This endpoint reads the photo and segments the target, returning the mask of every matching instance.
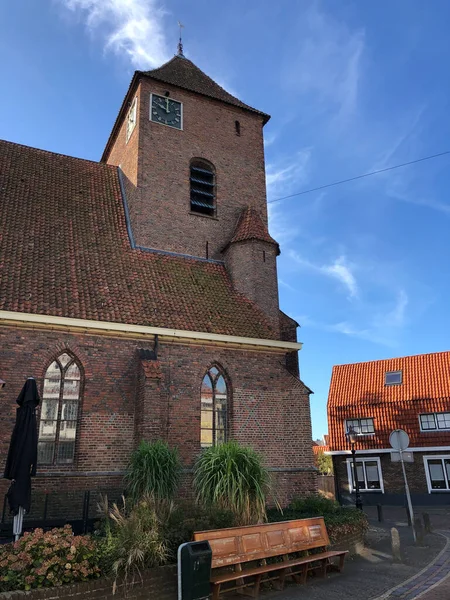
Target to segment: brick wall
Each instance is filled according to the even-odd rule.
[[[135,181],[134,164],[137,150],[139,154],[137,181],[138,193],[129,199],[131,217],[136,243],[142,246],[205,257],[208,241],[209,257],[222,259],[220,252],[230,238],[242,209],[248,205],[254,205],[267,223],[264,156],[261,116],[158,81],[146,78],[141,81],[139,95],[139,128],[138,148],[132,138],[125,148],[125,126],[122,125],[108,159],[110,164],[121,164],[127,177],[131,182]],[[202,216],[190,212],[189,167],[191,158],[205,158],[215,166],[217,189],[217,217]],[[150,92],[163,95],[168,90],[171,97],[183,103],[183,131],[149,121]],[[235,120],[240,120],[241,134],[236,136]]]
[[[137,119],[136,125],[128,141],[126,139],[128,108],[125,114],[125,118],[122,123],[110,153],[108,163],[120,166],[126,178],[132,185],[129,189],[130,193],[133,186],[137,186],[138,180],[138,164],[139,148],[140,126],[142,115],[140,110],[141,98],[141,86],[138,86],[133,97],[137,97],[138,106],[136,115]]]
[[[83,388],[76,449],[76,462],[72,465],[41,466],[33,483],[34,491],[65,492],[101,489],[121,489],[122,475],[130,455],[138,439],[166,439],[170,444],[178,447],[185,467],[190,468],[200,451],[200,385],[206,370],[213,364],[219,364],[223,370],[229,386],[230,437],[253,447],[262,454],[278,481],[277,487],[281,498],[287,502],[291,496],[317,490],[311,445],[311,430],[309,396],[303,384],[286,370],[284,354],[253,351],[211,346],[184,346],[179,344],[161,343],[159,349],[160,378],[147,378],[137,358],[137,348],[144,346],[142,340],[128,340],[79,334],[5,328],[0,328],[0,362],[7,385],[0,393],[0,474],[3,469],[15,417],[15,400],[27,376],[35,375],[40,392],[47,366],[61,351],[69,351],[77,358],[83,373]],[[0,495],[6,492],[8,482],[0,478]],[[153,339],[147,346],[153,349]]]
[[[0,593],[0,600],[56,600],[70,598],[81,600],[93,599],[98,600],[126,599],[133,600],[177,600],[177,570],[176,566],[172,565],[151,569],[142,572],[142,582],[139,577],[135,584],[127,586],[126,591],[123,586],[119,586],[114,597],[112,593],[113,580],[109,577],[82,583],[64,586],[60,588],[49,588],[25,592],[21,591]]]
[[[280,318],[278,296],[278,287],[276,257],[277,251],[274,245],[260,241],[250,240],[230,244],[225,253],[225,264],[234,286],[237,290],[257,304],[266,314],[270,319],[274,327],[279,330],[280,324]]]
[[[397,504],[401,505],[406,503],[403,474],[401,463],[391,461],[390,452],[377,455],[367,455],[363,457],[369,459],[377,457],[380,459],[381,469],[384,486],[384,494],[376,491],[361,493],[363,504],[373,505],[378,503],[383,504]],[[450,451],[444,451],[414,452],[414,463],[405,463],[405,468],[412,499],[416,504],[425,506],[440,503],[449,503],[450,493],[440,492],[429,494],[426,479],[423,457],[433,455],[446,454],[450,455]],[[341,502],[354,502],[354,495],[350,496],[346,460],[350,456],[334,456],[333,461],[336,480]]]

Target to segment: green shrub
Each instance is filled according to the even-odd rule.
[[[36,529],[30,533],[25,533],[16,543],[0,546],[0,591],[23,590],[28,590],[35,588],[59,586],[63,584],[83,581],[100,576],[100,570],[98,564],[98,552],[94,541],[88,536],[74,536],[70,526],[66,524],[64,528],[52,530],[44,533],[43,529]]]
[[[327,514],[339,512],[341,508],[338,502],[319,495],[311,495],[304,498],[298,499],[294,499],[290,505],[293,510],[299,513],[302,513],[320,516]]]
[[[350,507],[341,507],[336,501],[330,500],[318,495],[312,495],[307,497],[293,500],[291,504],[282,511],[275,509],[268,509],[268,521],[273,522],[323,516],[330,540],[331,544],[337,543],[342,536],[351,533],[359,533],[364,534],[368,528],[368,521],[366,515],[360,510]]]
[[[266,497],[269,490],[269,472],[263,465],[261,456],[250,448],[241,446],[237,443],[232,441],[206,449],[201,454],[197,460],[194,469],[194,485],[198,501],[202,506],[233,512],[237,524],[250,524],[260,522],[265,519],[266,513],[265,509]]]
[[[316,458],[317,467],[322,475],[326,475],[329,476],[333,474],[333,467],[332,458],[330,455],[326,455],[322,452],[319,452]]]
[[[164,442],[160,441],[152,442],[141,441],[137,449],[132,453],[125,477],[128,493],[134,502],[138,502],[142,497],[150,495],[157,500],[167,501],[172,499],[179,482],[181,471],[181,462],[176,448],[171,448]]]
[[[233,527],[236,523],[233,513],[229,511],[217,509],[212,509],[208,510],[200,506],[186,503],[173,510],[163,525],[164,538],[167,545],[168,557],[168,562],[176,562],[177,558],[177,551],[180,544],[192,540],[194,531],[201,531]]]

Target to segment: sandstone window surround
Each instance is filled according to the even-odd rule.
[[[369,458],[356,458],[356,468],[358,479],[360,492],[377,492],[384,493],[384,484],[382,474],[380,459],[379,457]],[[352,459],[348,458],[346,462],[347,464],[348,483],[350,492],[355,492],[355,486]]]
[[[201,447],[205,448],[217,445],[223,443],[227,440],[228,426],[228,390],[224,375],[217,366],[213,366],[208,370],[203,379],[201,387],[201,434],[200,439]]]
[[[40,415],[38,445],[38,465],[51,465],[56,464],[61,465],[74,463],[75,447],[81,395],[81,370],[75,358],[67,353],[63,353],[51,363],[46,372],[44,382]]]

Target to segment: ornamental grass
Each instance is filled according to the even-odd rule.
[[[194,485],[198,502],[205,507],[216,508],[233,513],[237,525],[245,525],[263,522],[266,518],[266,497],[269,491],[269,473],[263,464],[262,457],[252,449],[231,441],[204,450],[197,460],[194,469]]]
[[[177,448],[170,448],[167,443],[161,441],[151,442],[141,441],[138,447],[132,454],[128,466],[125,478],[127,487],[127,495],[136,503],[142,498],[151,496],[157,501],[170,501],[174,495],[179,483],[181,471],[181,464]]]

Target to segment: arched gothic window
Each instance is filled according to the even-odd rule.
[[[38,464],[68,464],[74,461],[77,424],[79,413],[81,377],[80,369],[74,358],[66,353],[62,353],[48,368],[45,375],[40,418],[38,446]]]
[[[201,447],[210,447],[225,442],[227,438],[227,415],[228,395],[227,386],[224,378],[218,368],[214,366],[207,372],[202,381],[201,394]]]
[[[190,211],[206,215],[214,216],[216,211],[215,192],[215,170],[212,164],[200,159],[195,159],[191,161],[190,170]]]

